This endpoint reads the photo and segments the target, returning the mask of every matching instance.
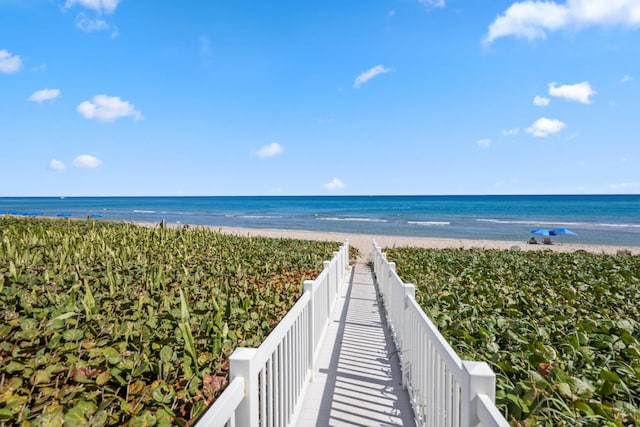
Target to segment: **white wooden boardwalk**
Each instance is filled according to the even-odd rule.
[[[399,363],[379,302],[372,271],[367,265],[361,262],[353,266],[350,280],[342,288],[340,301],[336,305],[331,324],[328,328],[314,381],[310,385],[298,422],[298,426],[415,426],[414,418],[407,393],[402,387]]]

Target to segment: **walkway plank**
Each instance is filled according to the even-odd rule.
[[[336,306],[331,323],[324,340],[323,350],[319,357],[318,370],[308,390],[298,422],[298,426],[416,426],[407,393],[401,385],[400,369],[393,342],[378,303],[378,297],[371,269],[365,263],[358,263],[353,268],[349,282],[343,286],[341,297]]]

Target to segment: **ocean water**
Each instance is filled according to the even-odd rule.
[[[640,195],[539,195],[535,196],[282,196],[256,197],[134,197],[0,198],[0,214],[9,213],[28,215],[67,216],[84,218],[90,215],[107,220],[158,222],[164,219],[169,223],[219,226],[329,231],[383,235],[394,235],[474,239],[526,241],[531,235],[531,230],[539,228],[569,228],[579,236],[556,236],[553,240],[579,243],[640,246]]]

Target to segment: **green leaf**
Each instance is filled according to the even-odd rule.
[[[157,423],[158,427],[170,427],[173,425],[173,421],[174,415],[170,413],[167,409],[163,408],[160,408],[156,413]]]
[[[132,417],[129,422],[129,426],[136,427],[151,427],[156,425],[157,419],[150,411],[146,410],[139,416]]]
[[[72,329],[68,329],[62,333],[62,337],[65,341],[72,342],[76,342],[83,338],[84,336],[84,331],[80,329],[74,329],[76,328]]]
[[[107,371],[105,371],[101,373],[96,377],[96,384],[100,386],[104,385],[105,384],[110,380],[111,376],[109,372]]]
[[[187,303],[182,288],[179,289],[181,308],[181,321],[184,323],[189,321],[189,312]]]
[[[44,370],[39,370],[35,372],[31,378],[31,383],[35,386],[41,384],[49,383],[51,380],[51,375],[48,371]]]
[[[3,421],[13,420],[13,415],[12,411],[6,408],[0,408],[0,420]]]
[[[571,398],[572,394],[571,387],[566,383],[561,383],[557,385],[559,393],[565,397]]]
[[[81,400],[72,407],[64,416],[65,426],[72,427],[88,427],[92,425],[90,421],[92,417],[96,410],[95,404]]]
[[[572,403],[572,404],[574,408],[589,415],[593,415],[594,414],[593,410],[588,404],[583,401],[576,401]]]
[[[88,317],[93,313],[95,306],[95,300],[92,292],[87,280],[84,278],[84,286],[85,294],[83,300],[83,305],[85,309],[87,317]]]
[[[154,389],[152,393],[152,396],[155,401],[160,403],[167,404],[171,402],[173,397],[175,394],[172,390],[168,390],[166,386],[162,386]]]
[[[160,357],[163,362],[169,362],[172,360],[173,356],[173,350],[168,346],[163,346],[161,350],[160,351]]]
[[[595,390],[594,386],[587,380],[583,379],[576,378],[574,380],[573,389],[575,393],[579,396],[588,398],[592,396]]]
[[[60,410],[55,412],[43,414],[38,420],[38,425],[45,427],[62,427],[64,424],[64,419],[63,414]]]
[[[11,361],[5,366],[4,370],[9,374],[19,373],[23,371],[25,369],[25,365],[21,363],[15,361]]]
[[[67,312],[57,316],[52,320],[65,320],[77,315],[75,312]]]
[[[603,380],[615,383],[620,383],[621,381],[620,377],[615,373],[615,372],[604,369],[603,368],[600,372],[600,376]]]
[[[11,277],[17,278],[17,273],[15,265],[13,262],[14,261],[9,261],[9,272]]]
[[[135,378],[140,376],[149,370],[149,366],[150,366],[148,362],[142,362],[132,371],[131,375]]]

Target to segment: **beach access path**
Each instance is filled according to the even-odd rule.
[[[298,426],[415,426],[414,417],[407,392],[402,386],[400,368],[394,344],[389,332],[371,269],[361,258],[351,269],[351,273],[347,281],[342,287],[340,298],[333,313],[318,361],[314,380],[309,387],[298,422]]]

